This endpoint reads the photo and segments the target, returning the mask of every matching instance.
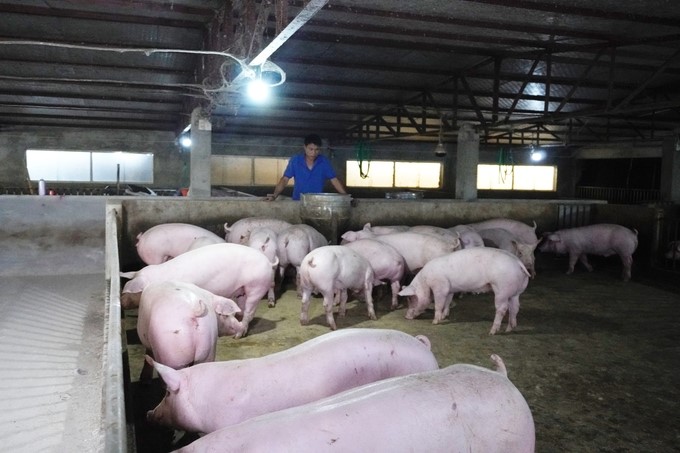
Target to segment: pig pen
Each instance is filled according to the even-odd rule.
[[[345,318],[336,318],[339,327],[389,328],[427,336],[441,367],[464,362],[491,368],[490,354],[499,354],[505,362],[511,380],[523,394],[532,411],[536,427],[536,451],[612,452],[633,451],[677,452],[680,434],[675,411],[680,392],[677,376],[679,369],[680,292],[676,281],[657,278],[646,265],[652,254],[654,212],[627,207],[591,206],[590,223],[619,220],[618,223],[634,222],[640,233],[640,247],[635,256],[632,282],[620,281],[621,265],[617,257],[590,259],[596,271],[589,273],[577,265],[574,275],[566,276],[567,258],[537,252],[537,274],[520,298],[521,305],[516,331],[488,336],[494,313],[492,294],[468,295],[456,299],[450,318],[440,325],[432,325],[433,310],[429,310],[414,321],[404,319],[405,305],[391,312],[388,286],[376,290],[376,321],[368,320],[364,304],[352,298]],[[120,230],[119,262],[124,271],[140,267],[133,248],[136,233],[158,223],[174,221],[194,223],[216,231],[225,223],[249,216],[269,216],[300,223],[295,202],[197,201],[180,200],[169,202],[125,199],[119,209]],[[561,221],[559,210],[565,202],[404,202],[360,200],[353,212],[350,229],[359,229],[367,220],[377,224],[433,224],[443,226],[502,216],[539,224],[538,232],[555,229]],[[311,302],[309,326],[299,324],[300,302],[296,295],[292,278],[289,274],[275,308],[269,308],[265,300],[260,304],[247,336],[241,339],[221,338],[218,342],[217,360],[257,357],[283,350],[329,331],[319,296]],[[136,335],[136,310],[126,310],[122,319],[127,375],[126,391],[128,432],[134,438],[130,445],[139,452],[167,452],[196,438],[189,434],[176,440],[173,430],[148,424],[144,415],[163,398],[163,384],[157,377],[144,386],[139,381],[144,352]],[[390,427],[389,414],[385,414],[385,424]]]

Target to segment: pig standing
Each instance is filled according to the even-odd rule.
[[[346,232],[341,235],[341,246],[349,242],[361,239],[371,238],[377,235],[389,234],[393,233],[409,231],[410,227],[405,225],[372,226],[371,223],[366,223],[361,230],[353,231],[351,230]]]
[[[347,243],[343,246],[348,247],[366,259],[370,264],[374,272],[374,279],[382,281],[386,280],[390,282],[392,294],[391,307],[392,311],[398,307],[398,293],[400,289],[401,281],[404,275],[406,266],[404,259],[398,251],[389,245],[373,239],[361,239],[356,241]]]
[[[496,371],[469,364],[456,364],[440,370],[422,372],[383,380],[345,391],[321,400],[260,416],[206,435],[178,451],[182,453],[201,452],[220,452],[317,453],[321,452],[344,453],[367,452],[445,452],[532,453],[535,448],[535,427],[530,408],[520,392],[507,377],[505,366],[500,358],[495,354],[491,356],[496,365]]]
[[[536,243],[539,241],[535,231],[537,226],[535,220],[533,223],[533,227],[517,220],[506,218],[495,218],[480,222],[467,224],[471,227],[478,231],[493,228],[502,228],[511,232],[522,242],[528,244]]]
[[[403,232],[380,235],[374,235],[372,238],[389,245],[396,249],[404,258],[407,268],[407,272],[414,273],[420,269],[431,259],[453,252],[459,248],[455,243],[441,239],[435,236],[428,234],[412,232]],[[355,232],[350,231],[342,235],[342,238],[350,242],[363,238]]]
[[[235,298],[243,313],[242,332],[235,334],[236,339],[246,334],[250,322],[260,301],[272,285],[274,269],[278,266],[278,262],[272,263],[260,252],[244,245],[223,243],[210,245],[186,252],[169,261],[156,265],[149,265],[136,272],[121,272],[120,277],[131,279],[124,285],[121,296],[121,306],[126,309],[138,307],[141,293],[150,283],[164,281],[180,281],[194,284],[208,291],[221,296]]]
[[[298,297],[301,297],[301,292],[299,278],[299,270],[303,259],[308,253],[317,248],[328,245],[328,240],[317,230],[313,227],[305,224],[295,224],[282,231],[278,236],[277,249],[279,256],[279,281],[283,281],[287,266],[294,266],[296,270],[296,288]]]
[[[530,275],[525,267],[517,257],[500,249],[483,247],[462,250],[434,259],[427,263],[414,278],[411,283],[400,291],[399,296],[409,296],[406,319],[413,319],[425,311],[431,301],[431,294],[433,294],[435,311],[433,324],[437,324],[448,316],[453,295],[457,292],[468,292],[479,293],[493,291],[496,311],[490,334],[495,334],[500,328],[504,316],[508,312],[508,321],[506,332],[510,332],[517,324],[516,317],[520,307],[519,296],[527,286]]]
[[[165,223],[153,227],[144,232],[137,235],[136,250],[141,260],[147,265],[154,264],[160,264],[189,250],[196,239],[201,239],[202,243],[220,243],[225,242],[220,237],[208,230],[198,226],[184,223]]]
[[[458,234],[460,238],[461,248],[465,249],[468,248],[480,247],[484,247],[484,241],[474,228],[461,224],[447,229]]]
[[[638,232],[616,224],[596,224],[587,226],[559,230],[555,232],[544,233],[543,240],[538,249],[543,252],[550,252],[569,255],[569,264],[567,274],[573,273],[577,260],[583,264],[589,272],[593,270],[587,258],[588,254],[604,256],[618,255],[622,261],[623,267],[622,277],[624,281],[630,280],[633,260],[632,256],[638,245]]]
[[[191,283],[166,281],[149,284],[141,293],[137,323],[137,332],[141,342],[157,361],[176,369],[204,362],[214,361],[218,336],[234,335],[242,331],[242,323],[236,319],[235,314],[242,312],[233,300],[213,294]],[[153,370],[146,362],[142,371],[142,380],[150,380]]]
[[[278,261],[280,267],[280,260],[278,260],[277,243],[278,238],[277,233],[270,228],[260,227],[252,230],[247,242],[248,246],[262,252],[271,263]],[[273,277],[272,285],[268,292],[268,304],[271,308],[275,306],[276,298],[275,293],[276,271]]]
[[[448,229],[431,225],[418,225],[410,228],[409,231],[412,232],[428,234],[433,235],[439,238],[451,243],[457,249],[462,248],[461,236],[458,232],[452,231]]]
[[[194,432],[209,433],[259,415],[314,401],[360,385],[391,377],[438,369],[438,364],[430,349],[428,337],[410,335],[396,330],[360,328],[330,332],[283,351],[257,358],[206,363],[176,371],[155,362],[154,366],[168,387],[165,397],[155,409],[147,413],[147,418],[151,421]]]
[[[337,328],[333,314],[336,293],[340,307],[339,314],[342,318],[345,314],[348,289],[358,293],[362,291],[366,303],[369,319],[376,320],[372,297],[373,285],[382,283],[375,279],[374,272],[369,262],[356,252],[342,245],[328,245],[313,250],[304,258],[300,268],[300,285],[302,292],[302,305],[300,321],[304,326],[308,323],[308,313],[312,292],[318,292],[322,294],[324,307],[328,324],[333,331]]]
[[[507,251],[518,257],[522,262],[530,273],[532,278],[536,276],[535,269],[535,260],[534,251],[539,241],[528,244],[522,242],[515,234],[508,230],[500,228],[491,228],[487,229],[479,230],[478,233],[483,240],[485,246],[497,248]]]
[[[246,244],[252,231],[257,228],[269,228],[278,233],[291,225],[290,223],[282,220],[272,218],[260,217],[246,217],[234,222],[230,228],[227,223],[224,224],[225,236],[225,241],[231,243]]]

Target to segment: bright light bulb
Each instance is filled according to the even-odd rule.
[[[545,157],[545,152],[541,150],[533,150],[530,155],[532,161],[537,162],[542,161]]]
[[[180,145],[185,148],[187,148],[191,147],[192,144],[191,137],[187,135],[183,135],[180,139]]]
[[[263,102],[268,99],[269,95],[270,89],[269,85],[264,82],[263,80],[258,78],[253,80],[248,84],[247,91],[249,97],[252,100],[259,103]]]

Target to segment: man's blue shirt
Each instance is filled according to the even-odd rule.
[[[336,177],[336,174],[328,158],[322,155],[318,155],[311,170],[307,166],[304,154],[299,154],[290,158],[287,166],[283,174],[285,177],[294,179],[293,200],[299,200],[302,193],[322,193],[325,181]]]

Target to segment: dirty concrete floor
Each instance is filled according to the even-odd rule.
[[[593,261],[596,271],[588,274],[581,267],[571,276],[565,275],[566,261],[541,254],[537,262],[538,274],[522,296],[517,330],[488,336],[494,314],[492,294],[466,295],[457,300],[450,319],[439,325],[431,324],[433,312],[429,310],[414,321],[404,320],[404,307],[389,312],[389,287],[376,305],[378,320],[367,319],[364,303],[350,302],[346,319],[337,319],[338,327],[392,328],[429,337],[441,367],[456,363],[467,363],[491,367],[490,354],[500,354],[508,369],[509,377],[522,393],[530,406],[535,420],[538,452],[680,452],[680,426],[677,413],[680,389],[680,292],[673,286],[653,284],[639,277],[628,283],[619,280],[620,264],[614,260]],[[299,325],[300,302],[290,282],[274,309],[261,302],[248,336],[242,339],[220,338],[218,348],[218,360],[256,357],[285,349],[329,331],[319,298],[312,303],[309,326]],[[132,381],[129,394],[134,402],[129,419],[136,418],[137,452],[165,452],[193,439],[190,435],[172,445],[172,431],[147,425],[142,416],[160,400],[164,391],[158,378],[144,387],[137,381],[142,364],[142,349],[136,340],[134,311],[128,311],[126,320]]]
[[[103,273],[83,274],[78,275],[0,276],[0,406],[0,452],[94,452],[103,450],[106,424],[102,412],[102,354],[105,342],[104,332],[105,280]]]

